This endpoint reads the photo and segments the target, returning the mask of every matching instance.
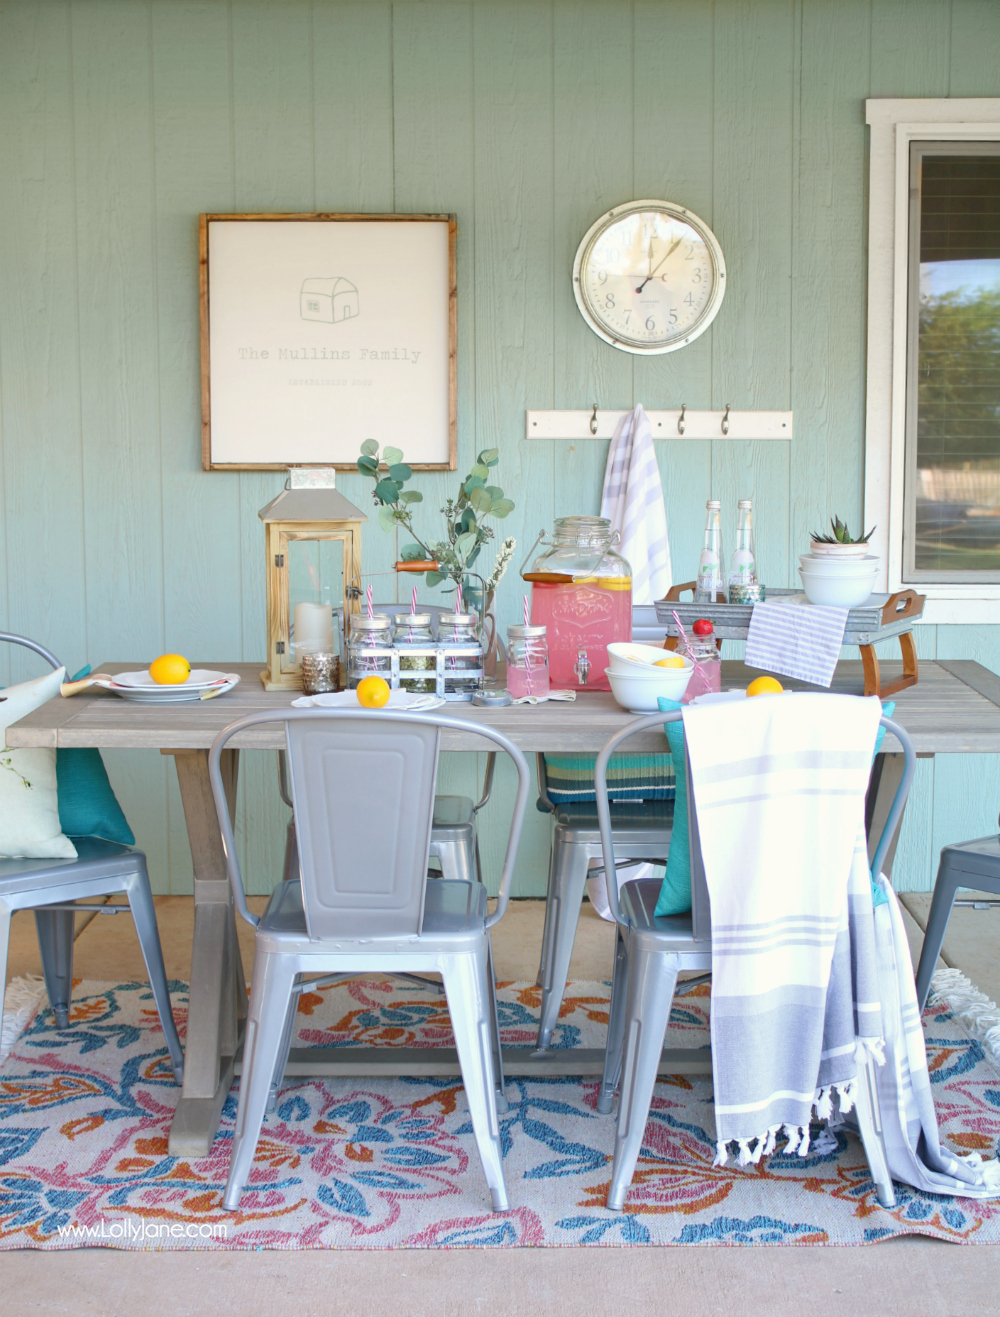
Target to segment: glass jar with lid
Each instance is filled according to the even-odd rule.
[[[436,688],[436,658],[434,653],[435,643],[431,627],[431,615],[427,613],[399,613],[394,616],[393,646],[398,652],[399,684],[402,689],[416,693],[434,693]]]
[[[474,613],[443,613],[439,615],[438,645],[444,652],[444,695],[446,699],[456,701],[471,701],[473,694],[481,687],[483,664],[483,651],[478,632],[478,616]]]
[[[531,624],[546,626],[552,684],[558,688],[609,690],[607,644],[631,640],[632,571],[629,563],[613,549],[620,537],[607,518],[588,516],[557,518],[551,543],[542,537],[543,549],[524,576],[532,585]]]
[[[510,625],[507,629],[507,689],[514,700],[527,696],[547,696],[550,688],[550,663],[545,627],[533,625]]]
[[[351,617],[348,647],[348,687],[355,690],[363,676],[380,675],[391,684],[392,653],[391,626],[390,618],[384,614],[374,614],[374,616],[356,615]]]

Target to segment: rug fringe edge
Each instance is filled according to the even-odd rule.
[[[30,975],[15,978],[6,986],[2,1024],[0,1028],[0,1065],[4,1062],[21,1035],[27,1027],[45,996],[45,982],[40,976]]]
[[[996,1065],[1000,1065],[1000,1007],[976,988],[962,972],[956,969],[944,968],[936,971],[931,980],[929,998],[931,1003],[944,999],[973,1036],[984,1045],[984,1049]]]

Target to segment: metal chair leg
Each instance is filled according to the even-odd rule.
[[[609,1210],[621,1212],[640,1152],[676,984],[679,966],[677,955],[647,950],[633,944],[629,949],[629,958],[624,1057],[613,1166],[607,1202]]]
[[[542,987],[546,981],[547,969],[550,953],[550,946],[553,924],[553,904],[554,878],[556,858],[554,839],[550,845],[550,860],[547,881],[546,897],[539,968],[536,978],[536,986]]]
[[[6,970],[8,954],[10,925],[12,912],[5,904],[0,903],[0,1023],[2,1023],[4,1006],[6,979]]]
[[[127,893],[135,927],[169,1054],[176,1082],[180,1085],[183,1081],[183,1052],[174,1020],[157,924],[153,899],[144,863],[141,871],[135,875],[127,889]]]
[[[617,926],[615,952],[604,1068],[597,1101],[597,1111],[605,1115],[612,1110],[613,1100],[621,1072],[628,976],[628,952],[627,941],[621,926]]]
[[[290,998],[277,1060],[270,1084],[265,1113],[266,1117],[273,1114],[277,1105],[277,1097],[282,1085],[294,1035],[295,1024],[299,1002],[299,992],[293,992]]]
[[[48,910],[41,908],[35,910],[36,925],[45,983],[50,1003],[54,1013],[57,1028],[64,1029],[68,1027],[68,1014],[71,998],[74,930],[75,916],[72,910]]]
[[[290,996],[294,980],[294,972],[282,956],[258,951],[254,965],[237,1114],[230,1158],[230,1168],[222,1206],[229,1211],[237,1211],[243,1190],[250,1173],[284,1034]]]
[[[495,1074],[497,1083],[496,1094],[497,1111],[502,1114],[508,1111],[509,1106],[505,1091],[505,1085],[498,1005],[496,993],[496,981],[491,940],[487,933],[488,956],[487,975],[491,1014],[491,1033]]]
[[[553,881],[548,904],[550,925],[537,1047],[541,1052],[549,1047],[564,995],[578,922],[588,874],[589,857],[585,848],[568,844],[559,844],[557,839],[554,849]]]
[[[446,995],[465,1090],[477,1146],[495,1212],[508,1211],[509,1202],[504,1178],[495,1093],[496,1088],[491,1041],[489,990],[487,985],[488,955],[484,940],[482,951],[446,957],[442,969]]]
[[[890,1209],[896,1207],[896,1198],[888,1164],[883,1135],[874,1064],[870,1058],[859,1070],[857,1083],[858,1089],[856,1111],[860,1136],[876,1188],[877,1199],[882,1207]]]

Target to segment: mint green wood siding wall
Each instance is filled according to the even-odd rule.
[[[863,464],[866,96],[1000,95],[1000,6],[990,0],[751,0],[351,3],[330,0],[6,0],[0,7],[0,507],[0,626],[42,638],[74,667],[115,656],[146,662],[167,647],[207,660],[264,658],[263,534],[256,513],[282,484],[279,476],[200,472],[196,221],[200,210],[456,211],[459,224],[459,466],[494,444],[518,509],[503,526],[524,548],[555,515],[597,511],[606,445],[523,442],[525,408],[650,406],[794,408],[795,444],[659,444],[676,578],[693,575],[705,498],[755,497],[766,580],[786,584],[808,530],[834,512],[860,518]],[[591,220],[615,203],[649,195],[685,203],[711,223],[727,256],[731,284],[715,327],[685,351],[641,362],[601,344],[577,315],[568,278],[574,248]],[[927,888],[941,844],[991,829],[1000,799],[1000,760],[945,756],[923,762],[896,869],[901,886]],[[146,753],[117,752],[106,757],[160,892],[190,891],[190,859],[171,761]],[[270,756],[246,754],[241,774],[240,837],[252,890],[268,891],[279,870],[284,823]],[[1000,671],[1000,627],[922,628],[923,656],[972,657]],[[542,894],[547,860],[546,820],[532,813],[521,857],[519,894]],[[365,535],[365,567],[385,570],[395,556],[392,541],[372,525]],[[487,869],[497,877],[502,836],[495,815],[485,820]],[[519,589],[512,574],[501,589],[501,624],[516,616]],[[452,478],[422,477],[426,510],[437,507]],[[0,680],[27,676],[31,659],[0,657]],[[450,788],[472,790],[468,761],[445,767]],[[348,476],[343,492],[363,505],[368,486]],[[497,798],[510,802],[510,780],[502,775]]]

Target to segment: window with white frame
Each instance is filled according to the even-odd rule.
[[[871,147],[865,522],[879,524],[874,547],[883,559],[883,588],[894,590],[912,585],[929,597],[923,617],[929,622],[1000,621],[1000,100],[868,101]]]

